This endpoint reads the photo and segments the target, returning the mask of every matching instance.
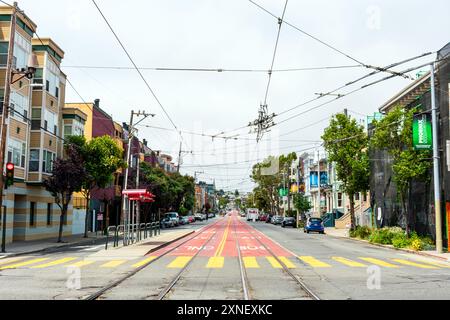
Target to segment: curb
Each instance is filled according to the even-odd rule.
[[[78,245],[92,242],[94,244],[99,240],[104,240],[104,236],[103,238],[92,238],[88,240],[86,240],[75,242],[68,243],[45,248],[41,249],[34,250],[8,254],[7,252],[5,256],[0,257],[0,261],[2,259],[24,255],[36,253],[44,252],[49,250],[58,249],[74,245]]]
[[[195,230],[192,231],[179,237],[162,244],[156,247],[149,250],[144,256],[161,249],[173,243],[190,235],[196,232]]]
[[[408,249],[401,248],[397,248],[385,245],[374,243],[370,243],[369,241],[365,240],[348,237],[343,237],[332,235],[326,233],[326,235],[336,238],[345,239],[359,242],[360,243],[365,243],[370,245],[388,249],[399,251],[407,252],[407,253],[419,255],[428,257],[441,260],[448,262],[450,262],[450,260],[446,258],[426,253],[420,251],[416,251]]]

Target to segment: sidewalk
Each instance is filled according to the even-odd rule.
[[[67,236],[63,237],[63,243],[57,243],[57,238],[52,238],[39,240],[27,241],[20,241],[6,244],[6,253],[0,253],[0,259],[20,255],[35,253],[43,251],[50,249],[54,249],[78,244],[95,244],[96,242],[105,238],[103,235],[93,233],[89,233],[88,238],[84,238],[83,235],[84,234]]]
[[[450,253],[446,253],[438,254],[435,250],[423,251],[416,251],[408,249],[402,248],[396,248],[391,245],[385,245],[368,242],[370,241],[354,238],[349,238],[349,230],[347,229],[325,228],[325,234],[334,237],[345,238],[356,241],[362,242],[376,246],[382,247],[395,250],[402,251],[409,253],[425,256],[437,259],[448,261],[450,262]]]

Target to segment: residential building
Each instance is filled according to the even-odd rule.
[[[52,169],[52,163],[57,157],[62,155],[62,109],[65,97],[66,75],[60,71],[59,67],[65,53],[51,38],[32,39],[36,25],[30,18],[19,12],[17,16],[17,24],[15,29],[14,60],[13,70],[26,68],[29,61],[30,55],[34,54],[38,63],[36,72],[32,80],[25,78],[15,81],[19,76],[15,75],[12,80],[10,102],[9,124],[7,128],[6,155],[6,160],[15,163],[15,184],[5,190],[4,204],[6,208],[7,219],[6,232],[6,242],[41,239],[57,236],[58,232],[60,211],[51,195],[42,185],[43,180],[50,176]],[[11,33],[11,25],[12,7],[0,7],[0,93],[2,101],[4,95],[9,41]],[[72,207],[70,207],[64,223],[63,235],[71,234]],[[31,86],[32,82],[35,86],[42,83],[42,87]]]

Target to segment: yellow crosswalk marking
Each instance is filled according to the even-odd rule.
[[[299,256],[298,258],[304,262],[312,266],[313,267],[330,267],[332,266],[319,260],[311,256]]]
[[[224,257],[210,257],[209,259],[206,267],[209,268],[222,268],[224,264]]]
[[[29,265],[36,263],[37,263],[48,260],[50,258],[38,258],[36,259],[28,260],[24,262],[17,263],[0,267],[0,270],[15,268],[16,268]]]
[[[139,262],[132,265],[133,267],[137,268],[142,266],[155,259],[157,257],[155,256],[151,256]]]
[[[166,267],[169,268],[182,268],[186,266],[186,264],[193,258],[190,256],[180,256],[176,258]]]
[[[399,268],[399,266],[386,262],[385,261],[373,258],[363,257],[359,257],[359,259],[369,262],[369,263],[385,267],[394,268]]]
[[[357,267],[366,267],[366,265],[359,262],[348,259],[341,257],[332,257],[332,259],[343,264],[348,265],[346,266]]]
[[[80,261],[70,265],[70,267],[79,267],[79,268],[83,267],[87,265],[89,265],[95,262],[94,260],[82,260]]]
[[[420,268],[429,269],[438,269],[438,268],[434,266],[417,263],[410,261],[402,259],[391,259],[394,261],[398,263],[410,266],[412,266]]]
[[[50,267],[66,263],[77,259],[73,257],[67,257],[65,258],[64,258],[52,261],[47,263],[34,266],[30,267],[33,268],[43,268]]]
[[[282,266],[275,258],[271,256],[267,256],[266,258],[272,266],[273,268],[277,268],[278,269],[282,268]]]
[[[442,268],[450,268],[450,264],[447,264],[439,262],[432,261],[419,259],[418,262],[424,263],[425,264],[434,266]]]
[[[242,258],[244,263],[245,268],[258,268],[260,267],[255,257],[244,257]]]
[[[288,268],[291,269],[296,268],[295,264],[290,261],[289,259],[283,256],[281,256],[277,258]]]
[[[110,261],[100,266],[100,267],[107,268],[113,268],[118,266],[124,263],[125,262],[127,261],[125,260],[113,260],[111,261]]]
[[[19,261],[20,260],[22,260],[26,258],[24,257],[15,257],[13,258],[9,258],[1,259],[0,261],[0,265],[3,265]]]

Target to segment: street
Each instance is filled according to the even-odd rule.
[[[129,247],[127,255],[102,257],[104,245],[75,246],[44,253],[9,258],[0,260],[0,299],[77,299],[194,300],[213,300],[217,299],[236,300],[259,300],[370,299],[446,299],[450,290],[450,264],[412,254],[377,247],[352,240],[340,239],[326,235],[305,233],[301,230],[277,226],[262,222],[248,222],[234,212],[225,216],[177,228],[197,231],[145,256],[133,256],[131,247],[139,247],[139,244]]]

